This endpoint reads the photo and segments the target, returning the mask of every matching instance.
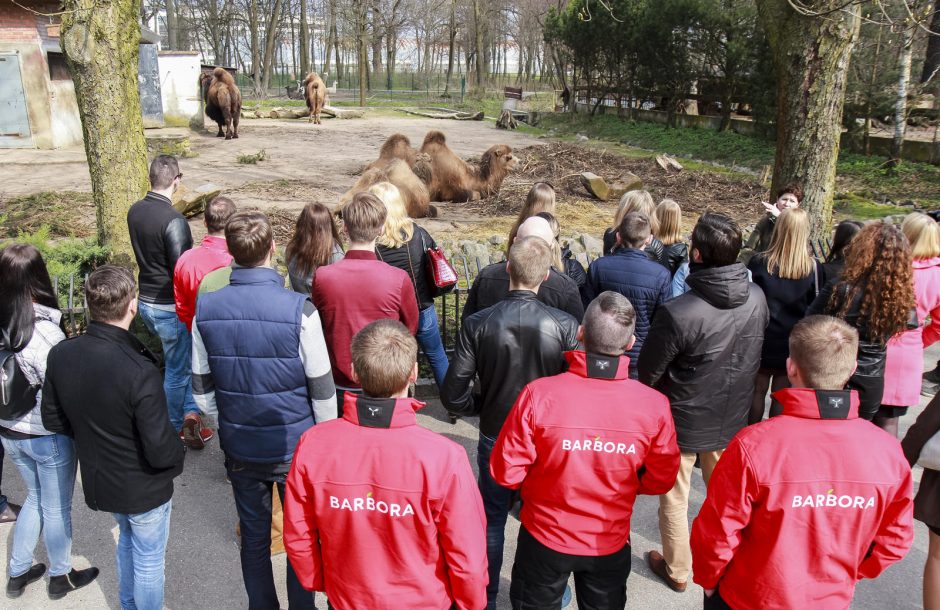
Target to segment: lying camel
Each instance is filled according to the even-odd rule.
[[[447,145],[445,136],[442,132],[434,130],[427,133],[421,148],[421,153],[427,154],[430,158],[431,175],[428,184],[428,189],[431,200],[438,201],[465,202],[491,196],[498,192],[504,179],[517,165],[518,159],[512,155],[511,147],[502,144],[492,146],[483,154],[478,168],[469,164],[452,152]]]

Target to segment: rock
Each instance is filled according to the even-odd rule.
[[[586,254],[584,253],[580,253],[576,255],[575,254],[575,259],[586,268],[589,266],[588,258]]]
[[[581,240],[581,235],[577,235],[569,239],[567,244],[569,248],[573,255],[583,254],[585,250],[584,246]]]
[[[585,135],[580,133],[576,135],[576,140],[580,142],[585,142],[589,140],[589,138]]]
[[[478,260],[481,268],[490,263],[490,255],[488,247],[484,244],[467,240],[459,242],[460,249],[467,258],[470,266],[474,272]]]
[[[631,172],[625,172],[618,177],[609,187],[608,200],[619,200],[626,192],[643,189],[644,185],[643,180]]]
[[[580,236],[580,240],[584,248],[585,252],[593,257],[601,256],[603,252],[603,244],[602,240],[596,237],[584,234]]]
[[[507,237],[500,235],[494,235],[489,238],[489,243],[495,246],[500,247],[504,246],[507,241]]]
[[[584,172],[580,174],[580,181],[587,191],[596,198],[602,201],[607,201],[608,197],[610,193],[610,189],[603,178],[591,172]]]
[[[173,194],[173,207],[182,214],[187,217],[192,217],[204,211],[206,204],[221,193],[222,188],[212,183],[206,183],[193,190],[186,187],[181,184],[179,189]]]

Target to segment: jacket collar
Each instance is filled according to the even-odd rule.
[[[206,235],[201,242],[199,246],[209,249],[227,253],[227,243],[225,237],[218,236]]]
[[[808,419],[858,419],[859,398],[856,390],[816,390],[808,388],[786,388],[773,393],[772,397],[783,405],[783,414]]]
[[[915,259],[913,262],[913,269],[922,269],[936,266],[940,266],[940,257],[932,257],[934,258],[922,259]]]
[[[413,398],[375,398],[348,392],[344,396],[343,415],[344,419],[358,426],[376,428],[398,428],[416,425],[416,411],[423,408],[425,404]]]
[[[344,259],[361,260],[378,260],[376,253],[363,250],[351,250],[346,252]]]
[[[168,198],[162,195],[152,191],[148,191],[148,192],[145,198],[158,202],[165,203],[172,206],[172,201]]]
[[[274,284],[281,287],[284,287],[284,280],[275,270],[269,267],[241,267],[235,266],[232,270],[230,281],[230,285],[251,285]]]
[[[127,330],[111,324],[95,321],[91,321],[88,326],[86,334],[109,342],[126,346],[130,348],[135,352],[147,358],[155,364],[157,363],[157,359],[143,343],[135,336]]]
[[[610,255],[634,258],[650,259],[645,250],[618,245]]]
[[[568,371],[581,377],[614,380],[623,380],[629,378],[629,358],[625,356],[613,357],[587,353],[583,351],[567,351],[564,355],[569,365]]]
[[[506,297],[502,300],[533,300],[537,299],[537,294],[529,290],[513,290],[508,292]]]
[[[62,311],[37,303],[33,303],[34,316],[35,320],[45,320],[57,325],[60,323],[62,316]]]

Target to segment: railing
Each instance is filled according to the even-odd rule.
[[[79,276],[73,273],[66,278],[57,276],[52,278],[54,292],[58,297],[66,331],[69,337],[83,333],[87,326],[86,305],[84,290],[84,283],[88,275]],[[78,306],[79,298],[81,305]]]

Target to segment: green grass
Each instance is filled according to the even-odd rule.
[[[261,161],[265,160],[266,156],[266,151],[263,149],[257,153],[253,154],[247,154],[239,155],[236,159],[238,163],[243,164],[249,164],[254,165]]]

